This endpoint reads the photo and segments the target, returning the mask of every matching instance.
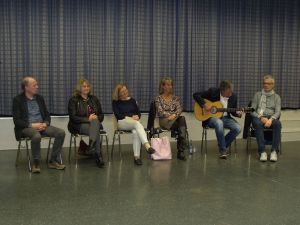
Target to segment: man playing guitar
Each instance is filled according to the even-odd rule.
[[[221,118],[211,117],[202,122],[203,127],[207,127],[214,128],[216,135],[220,154],[220,158],[226,159],[228,155],[228,149],[232,142],[238,135],[241,131],[241,127],[238,123],[232,116],[241,117],[243,113],[242,111],[232,111],[228,112],[224,111]],[[219,88],[209,88],[208,90],[201,92],[197,92],[193,94],[194,101],[195,100],[205,112],[211,112],[212,106],[206,101],[208,100],[212,102],[220,101],[224,108],[237,108],[237,96],[233,92],[233,84],[229,81],[225,80],[221,82]],[[229,131],[224,137],[224,128],[229,129]]]

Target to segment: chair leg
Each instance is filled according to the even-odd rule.
[[[281,135],[280,135],[279,148],[279,154],[282,155],[282,146]]]
[[[70,140],[69,147],[69,151],[68,160],[70,164],[70,158],[71,154],[72,144],[73,135],[71,133]]]
[[[18,144],[17,156],[16,157],[15,165],[17,168],[19,159],[21,145],[21,141],[19,141]]]
[[[251,142],[251,132],[250,128],[249,128],[247,136],[247,140],[246,145],[247,154],[250,155],[250,150],[249,150]]]
[[[26,150],[27,154],[28,164],[29,172],[33,171],[32,170],[31,164],[31,160],[28,144],[28,140],[27,139],[25,140],[26,144]]]
[[[115,130],[113,137],[113,139],[111,151],[111,160],[113,160],[113,156],[114,146],[116,131]]]
[[[109,151],[108,140],[108,136],[106,133],[105,137],[106,141],[106,145],[107,157],[108,159],[106,160],[110,161],[109,155]]]
[[[100,148],[102,152],[103,142],[103,137],[105,137],[106,141],[106,149],[107,157],[107,161],[109,161],[109,155],[108,142],[108,138],[107,134],[102,134],[104,135],[100,135]]]
[[[75,147],[74,150],[75,166],[77,169],[78,163],[78,158],[77,151],[76,136],[73,136],[74,144]],[[82,136],[81,139],[82,141]]]
[[[205,129],[205,154],[207,154],[207,129]]]
[[[47,152],[46,162],[48,165],[49,159],[50,150],[51,142],[51,138],[50,136],[49,140]]]
[[[201,146],[201,154],[203,154],[203,147],[204,135],[204,131],[205,133],[204,128],[202,132]]]
[[[119,150],[119,154],[120,160],[122,156],[121,155],[121,137],[120,132],[118,132],[118,136]]]
[[[234,144],[235,152],[237,155],[237,142],[235,137]]]

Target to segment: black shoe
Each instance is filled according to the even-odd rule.
[[[139,158],[135,159],[134,160],[134,164],[138,166],[141,166],[142,164],[142,160]]]
[[[151,147],[146,150],[148,154],[152,154],[155,153],[155,149],[154,149]]]
[[[186,159],[185,155],[183,151],[181,151],[177,153],[177,159],[185,161]]]
[[[103,168],[105,165],[104,161],[101,154],[100,156],[97,154],[95,154],[95,157],[96,163],[99,168]]]

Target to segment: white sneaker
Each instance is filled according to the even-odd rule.
[[[267,156],[266,152],[262,152],[260,156],[260,161],[265,162],[267,161]]]
[[[275,162],[277,161],[277,152],[276,151],[272,151],[270,157],[270,161]]]

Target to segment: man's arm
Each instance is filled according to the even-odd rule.
[[[237,97],[234,93],[230,98],[231,105],[230,103],[229,107],[236,108],[237,108]],[[243,116],[239,113],[237,113],[236,111],[234,112],[229,113],[235,117],[241,118],[239,117]]]
[[[196,102],[203,108],[205,103],[204,98],[201,96],[205,93],[203,92],[197,92],[193,94],[193,97]]]
[[[29,126],[28,122],[24,120],[22,116],[24,112],[22,110],[22,106],[23,102],[19,101],[21,100],[17,98],[19,97],[15,97],[13,100],[13,107],[12,111],[14,124],[18,127],[23,129],[29,127]]]
[[[42,113],[43,111],[43,122],[48,126],[50,125],[51,121],[50,113],[49,112],[46,105],[43,97],[39,95],[38,96],[38,103],[40,107],[43,107],[41,108],[40,109]]]
[[[260,97],[259,99],[259,92],[257,92],[252,99],[251,104],[251,108],[255,109],[253,110],[255,111],[251,112],[251,115],[254,117],[260,118],[261,114],[260,116],[257,112],[259,101]]]
[[[273,116],[270,118],[275,119],[279,119],[279,118],[281,114],[281,100],[280,96],[276,94],[275,97],[275,112]]]

